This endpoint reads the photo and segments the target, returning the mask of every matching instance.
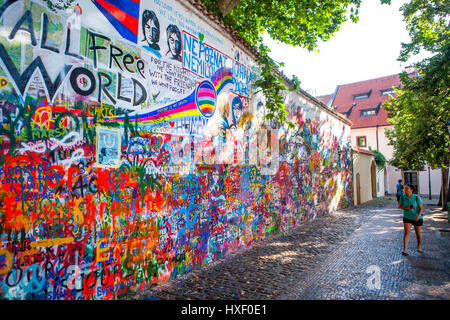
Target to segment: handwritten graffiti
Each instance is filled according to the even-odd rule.
[[[250,90],[257,73],[252,62],[200,19],[194,20],[179,13],[185,8],[174,0],[140,3],[142,15],[132,29],[140,34],[123,36],[117,25],[99,27],[89,19],[81,19],[87,6],[101,11],[87,0],[80,0],[69,19],[66,14],[52,12],[40,2],[7,0],[0,7],[0,18],[5,16],[0,42],[0,173],[0,299],[68,300],[114,299],[227,257],[233,251],[247,247],[270,236],[352,204],[352,157],[346,124],[308,102],[295,92],[287,93],[288,116],[297,127],[288,130],[281,123],[264,121],[265,103]],[[253,111],[252,101],[259,101]]]

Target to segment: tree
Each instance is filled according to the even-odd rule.
[[[216,15],[249,43],[256,48],[262,43],[262,36],[266,31],[272,38],[289,45],[302,47],[311,50],[316,48],[319,40],[326,41],[339,30],[340,26],[349,18],[354,22],[358,21],[358,14],[362,0],[324,0],[320,1],[294,0],[267,0],[263,1],[249,0],[202,0],[202,4]],[[379,0],[383,3],[390,3],[390,0]]]
[[[447,123],[450,119],[450,98],[449,94],[450,82],[449,72],[450,48],[449,37],[450,33],[448,18],[450,11],[450,4],[443,0],[412,0],[401,7],[411,39],[411,43],[403,43],[398,61],[405,61],[424,50],[431,52],[432,56],[414,64],[416,72],[410,75],[404,72],[400,75],[402,82],[402,87],[396,89],[397,96],[383,106],[389,112],[388,119],[395,126],[387,135],[390,143],[394,148],[394,155],[391,164],[400,168],[407,169],[423,170],[426,162],[434,169],[441,169],[442,175],[442,200],[443,210],[447,210],[447,202],[449,190],[448,179],[450,156],[450,136],[447,129]]]
[[[375,162],[377,166],[379,172],[384,169],[385,169],[386,165],[386,159],[384,155],[379,151],[371,148],[372,147],[369,147],[369,151],[375,154]]]
[[[286,116],[281,95],[284,81],[282,75],[276,70],[280,65],[269,57],[270,50],[264,45],[262,36],[266,33],[274,39],[289,45],[306,48],[311,51],[316,49],[319,41],[327,41],[337,32],[342,24],[350,18],[354,22],[358,21],[358,14],[362,0],[324,0],[320,1],[298,0],[267,0],[263,1],[251,0],[201,0],[202,4],[232,29],[261,54],[258,62],[262,70],[262,79],[257,82],[268,99],[266,106],[268,111],[267,118],[276,118],[281,122],[286,122]],[[291,87],[295,88],[300,83],[295,80]],[[388,4],[391,0],[380,0],[379,2]],[[275,83],[275,88],[269,89]]]

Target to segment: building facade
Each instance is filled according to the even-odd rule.
[[[396,96],[393,87],[401,86],[400,78],[398,74],[348,84],[338,85],[334,93],[329,95],[322,96],[317,98],[326,104],[330,108],[345,115],[353,123],[351,129],[351,142],[353,147],[368,150],[370,149],[380,151],[385,157],[388,162],[393,157],[393,147],[389,145],[385,132],[394,127],[388,122],[387,115],[387,111],[382,108],[383,102],[389,99],[389,95]],[[441,187],[441,174],[440,170],[426,170],[425,171],[401,170],[388,164],[385,169],[381,169],[377,168],[377,174],[376,184],[377,196],[381,196],[387,194],[395,194],[397,181],[401,178],[404,183],[409,183],[417,186],[419,195],[428,196],[439,196]]]

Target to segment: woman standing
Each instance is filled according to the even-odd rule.
[[[417,251],[422,253],[421,243],[422,245],[422,237],[421,228],[423,224],[423,215],[422,217],[423,206],[421,198],[416,194],[412,193],[415,191],[415,186],[408,184],[404,188],[404,192],[405,194],[400,197],[398,204],[399,208],[403,209],[404,236],[403,239],[403,248],[402,255],[408,256],[407,249],[411,229],[411,225],[413,225],[415,230],[417,241]]]
[[[397,201],[398,203],[402,195],[404,195],[403,189],[404,189],[403,185],[402,184],[402,180],[398,180],[398,182],[396,186],[397,192],[396,190],[396,195]]]

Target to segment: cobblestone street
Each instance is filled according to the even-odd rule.
[[[403,231],[402,214],[393,198],[379,198],[360,206],[340,211],[331,216],[318,219],[262,242],[249,249],[242,250],[222,261],[192,272],[149,289],[140,294],[129,298],[140,299],[212,299],[259,299],[307,300],[319,299],[450,299],[450,262],[448,254],[450,250],[450,225],[447,221],[447,213],[440,211],[438,207],[428,204],[424,205],[423,253],[416,252],[416,235],[412,230],[408,251],[410,255],[406,257],[401,255]],[[436,199],[428,202],[435,204]],[[374,281],[378,276],[379,282]]]

